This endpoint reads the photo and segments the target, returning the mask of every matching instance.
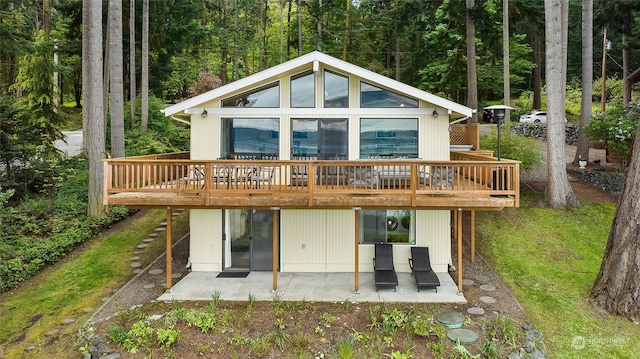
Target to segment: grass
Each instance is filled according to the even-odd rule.
[[[542,195],[525,194],[522,199],[520,209],[507,209],[501,212],[485,212],[478,217],[480,237],[478,247],[503,280],[511,289],[525,309],[526,315],[535,327],[542,331],[551,358],[639,358],[636,345],[640,339],[640,328],[626,319],[604,313],[590,303],[589,293],[599,270],[615,210],[614,204],[582,203],[580,207],[563,211],[539,208],[537,204]]]
[[[34,343],[40,343],[46,338],[53,339],[45,333],[60,328],[64,318],[75,318],[73,325],[64,326],[56,343],[47,347],[55,350],[56,346],[63,350],[72,346],[76,333],[92,314],[84,308],[97,308],[103,304],[102,299],[110,296],[131,277],[130,258],[137,245],[166,218],[166,210],[154,210],[136,219],[122,230],[91,241],[81,250],[74,251],[64,260],[55,266],[46,269],[24,284],[0,297],[0,317],[3,321],[0,330],[0,358],[25,358],[25,347]],[[139,255],[141,263],[149,263],[165,250],[165,240],[156,240]],[[175,219],[173,238],[177,241],[187,230],[187,215],[182,215]],[[58,354],[69,354],[62,352]]]

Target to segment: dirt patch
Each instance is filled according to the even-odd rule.
[[[589,183],[583,180],[569,176],[569,182],[572,188],[574,195],[577,197],[578,201],[597,203],[618,203],[618,198],[612,194]],[[527,187],[527,189],[536,192],[544,193],[547,183],[548,182],[536,181],[529,182],[523,182],[522,185]]]

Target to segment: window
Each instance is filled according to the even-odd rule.
[[[360,213],[360,226],[359,231],[360,235],[359,242],[362,244],[387,243],[400,244],[415,244],[415,211],[411,210],[362,210]]]
[[[361,82],[360,94],[361,106],[363,108],[398,108],[402,107],[411,108],[418,108],[418,100],[405,96],[395,92],[380,88],[364,82]]]
[[[348,95],[349,83],[348,77],[326,70],[324,72],[324,108],[349,108],[349,97]]]
[[[270,108],[277,108],[280,106],[279,97],[279,82],[274,82],[274,83],[254,89],[232,97],[222,100],[222,107],[247,107]]]
[[[291,107],[294,108],[311,108],[315,107],[315,76],[313,72],[307,72],[291,77],[290,95]]]
[[[378,158],[382,156],[389,158],[418,158],[418,119],[395,119],[373,118],[363,118],[360,122],[360,159]]]
[[[278,157],[279,151],[279,118],[222,118],[223,133],[221,153],[221,157],[226,158],[234,158],[238,155],[242,155],[246,158],[249,157],[259,159],[273,159]]]
[[[346,160],[348,157],[348,144],[347,119],[292,119],[292,159]]]

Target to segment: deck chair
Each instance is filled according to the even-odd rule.
[[[409,258],[409,262],[411,269],[412,275],[415,279],[419,293],[420,288],[433,289],[437,291],[437,287],[440,286],[440,282],[436,274],[432,269],[430,264],[429,251],[428,247],[411,247],[411,258]]]
[[[393,259],[393,247],[389,244],[375,244],[375,256],[373,259],[375,278],[376,292],[380,288],[393,288],[395,292],[398,284],[398,279],[395,271]]]

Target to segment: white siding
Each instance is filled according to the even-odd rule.
[[[281,272],[326,272],[326,219],[327,215],[325,210],[281,210]]]
[[[221,238],[222,230],[222,210],[191,209],[190,212],[190,257],[191,269],[194,271],[221,271],[222,267],[222,242]]]
[[[220,150],[221,130],[220,121],[216,116],[210,115],[203,117],[200,115],[191,115],[191,159],[198,160],[205,160],[216,159],[220,157]]]

